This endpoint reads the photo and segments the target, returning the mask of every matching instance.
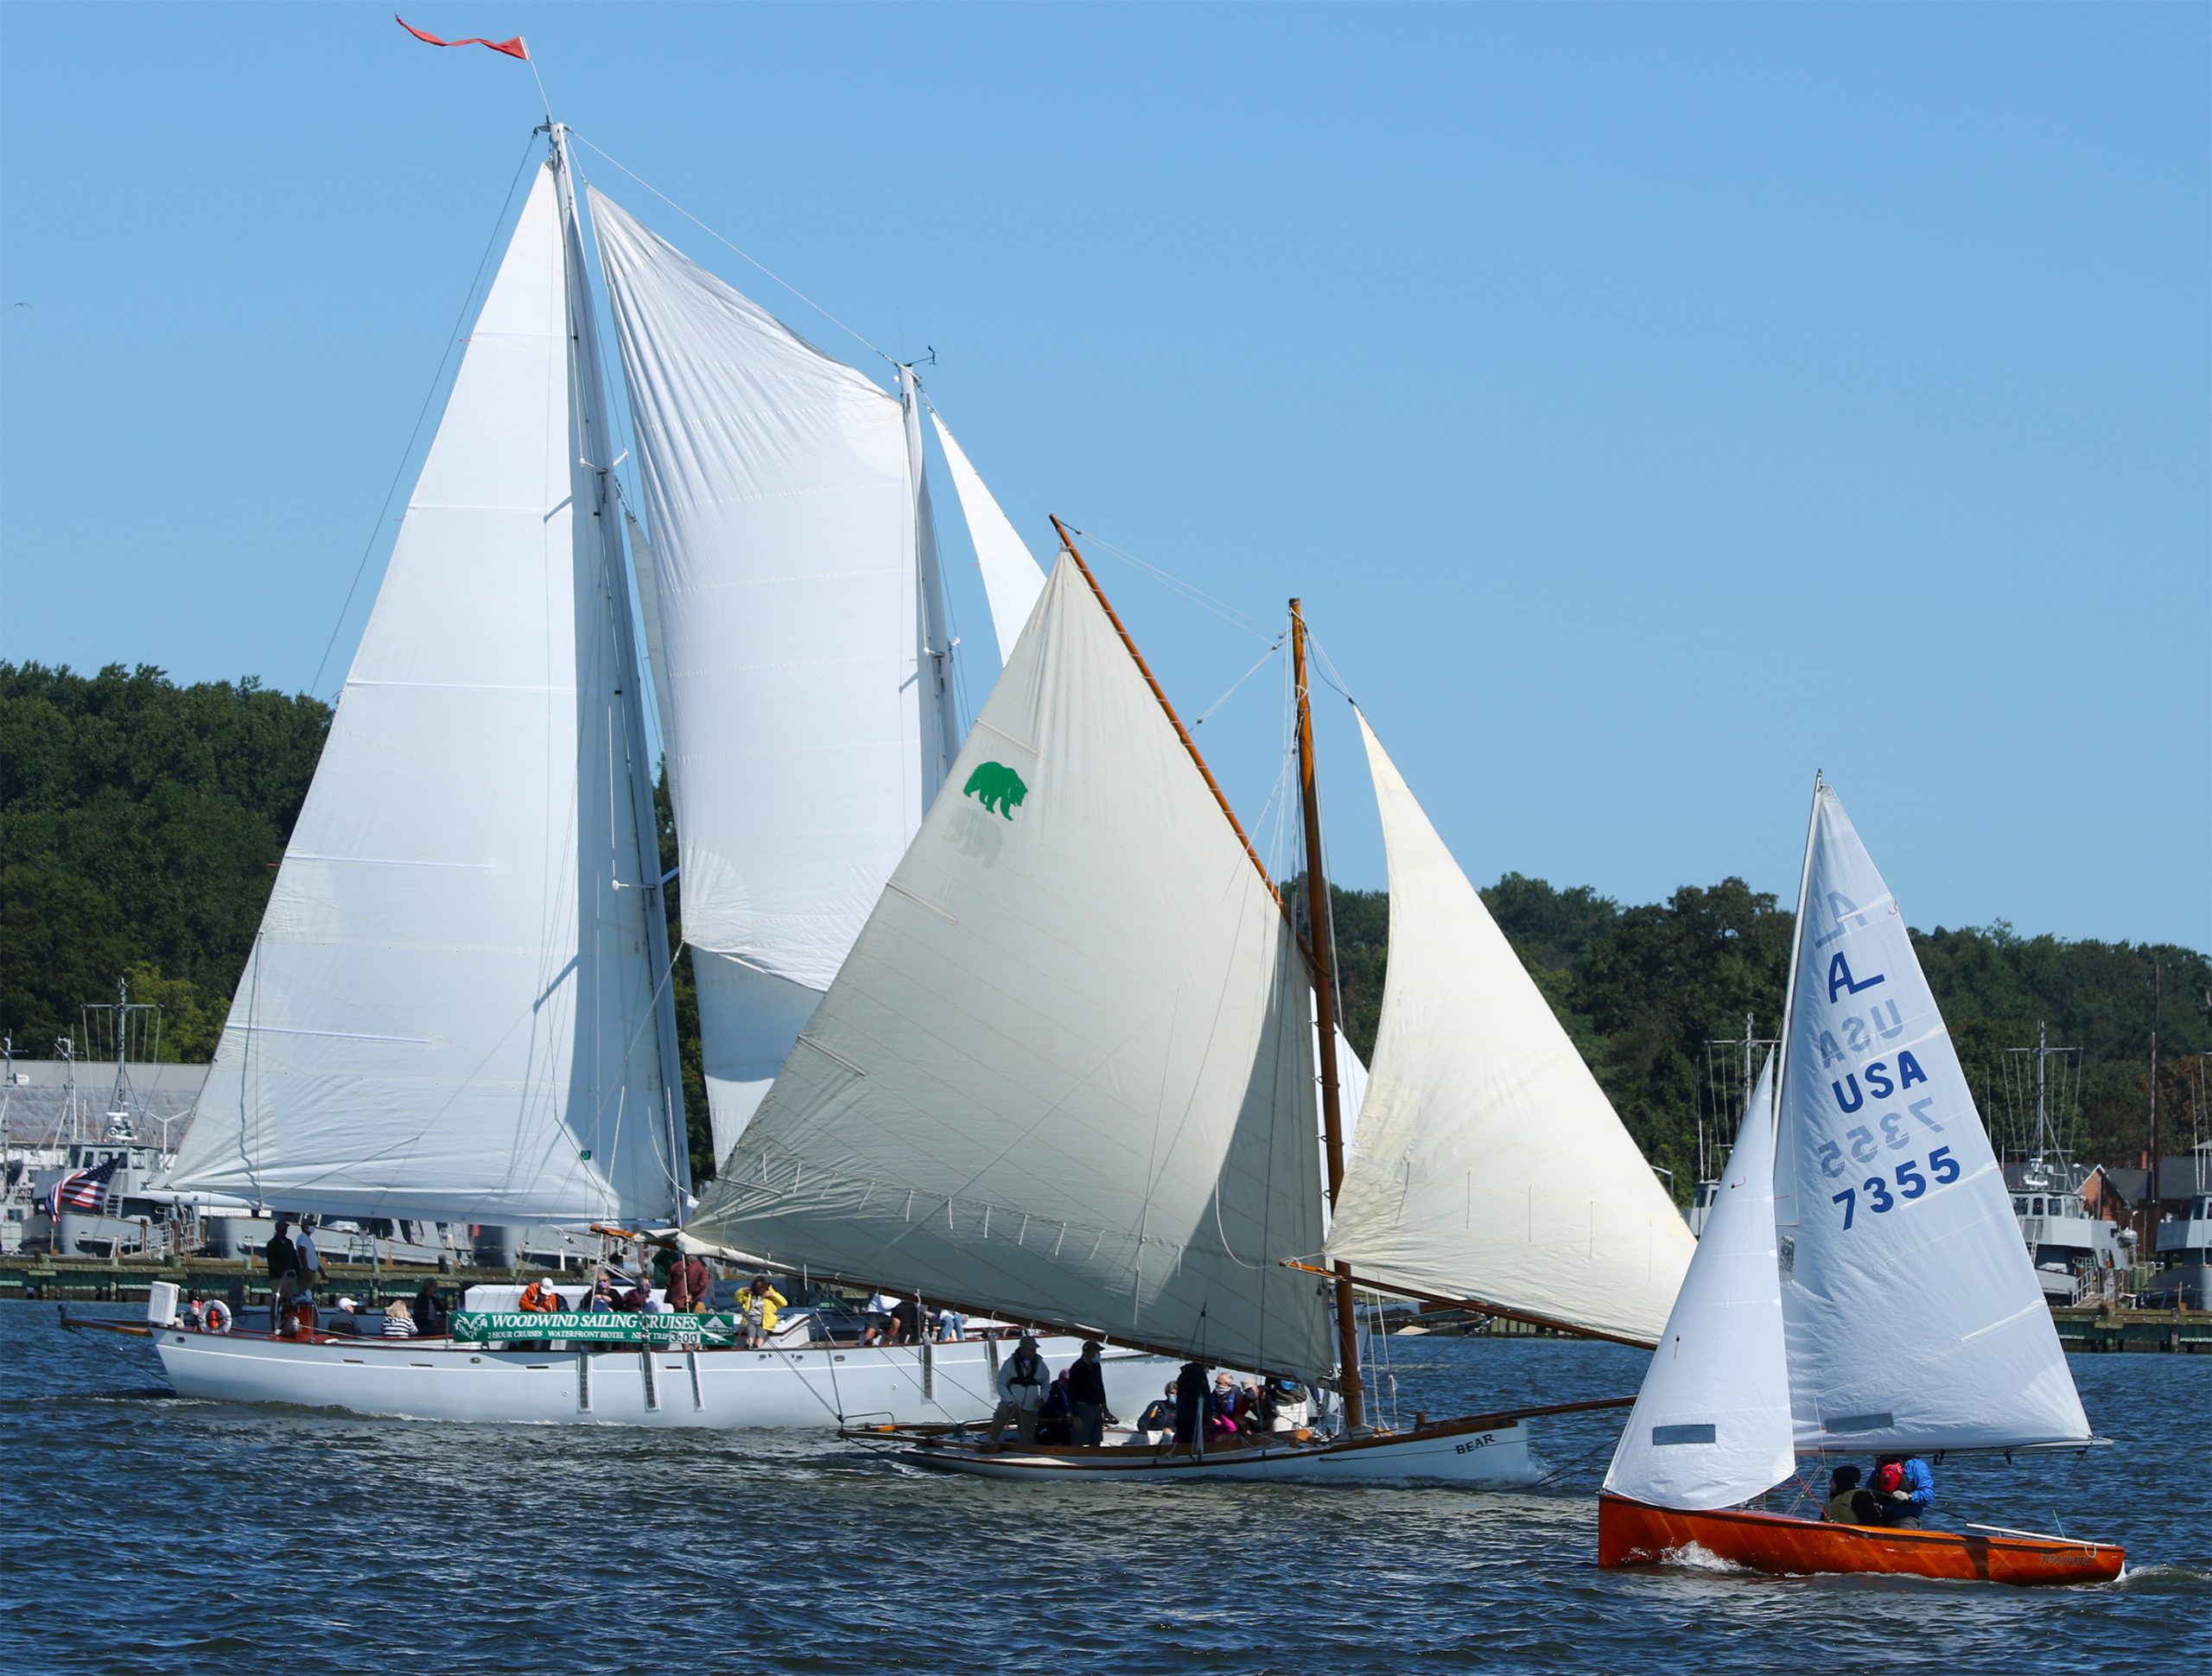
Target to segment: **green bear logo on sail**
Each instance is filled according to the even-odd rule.
[[[985,762],[978,765],[966,782],[963,796],[974,796],[987,810],[993,810],[1011,822],[1014,809],[1023,803],[1028,787],[1013,770],[998,762]]]

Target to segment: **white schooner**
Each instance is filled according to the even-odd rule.
[[[676,810],[683,939],[693,952],[715,1156],[727,1155],[841,964],[961,743],[912,369],[893,394],[830,357],[578,181],[570,133],[549,123],[550,144],[473,327],[170,1184],[298,1210],[506,1223],[682,1225],[691,1203],[639,644],[644,644]],[[997,1344],[715,1346],[664,1334],[629,1349],[178,1331],[159,1288],[148,1323],[171,1382],[187,1396],[299,1403],[423,1418],[733,1426],[969,1418],[990,1406]],[[615,327],[644,498],[643,528],[620,503],[584,234],[588,213]],[[1010,562],[1007,520],[940,428],[983,554],[995,615],[1020,622],[1042,578]],[[1114,1346],[1106,1364],[1119,1400],[1141,1402],[1164,1377],[1157,1358]]]

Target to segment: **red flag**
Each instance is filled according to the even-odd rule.
[[[420,41],[437,47],[455,47],[477,44],[519,60],[528,60],[524,40],[520,35],[500,42],[478,37],[451,41],[443,40],[405,23],[404,19],[395,15],[395,20],[403,29]]]

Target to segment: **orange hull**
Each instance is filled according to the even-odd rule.
[[[1658,1508],[1605,1493],[1599,1498],[1599,1565],[1605,1567],[1656,1564],[1691,1547],[1724,1561],[1773,1574],[1882,1573],[2018,1584],[2080,1584],[2112,1581],[2121,1572],[2125,1550],[2116,1546],[2063,1540],[1843,1525],[1764,1513],[1731,1510],[1684,1511]]]

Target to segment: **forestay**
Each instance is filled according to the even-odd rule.
[[[1745,1501],[1789,1477],[1794,1465],[1773,1205],[1775,1065],[1770,1057],[1751,1098],[1721,1179],[1719,1191],[1606,1476],[1605,1489],[1656,1506],[1688,1509],[1713,1509]]]
[[[938,589],[918,443],[909,406],[816,348],[594,192],[591,202],[634,422],[660,648],[654,672],[667,701],[669,774],[677,813],[683,929],[699,969],[702,1034],[718,1150],[734,1139],[842,959],[938,784],[957,736],[947,638],[929,608]]]
[[[1382,818],[1389,881],[1389,963],[1367,1093],[1327,1248],[1363,1280],[1479,1303],[1647,1344],[1656,1341],[1694,1248],[1689,1231],[1496,924],[1362,717],[1360,721]]]
[[[568,270],[552,175],[539,175],[485,302],[415,491],[170,1184],[291,1208],[474,1221],[568,1221],[670,1215],[683,1165],[667,1155],[645,892],[627,754],[614,607],[571,394]]]
[[[1197,1353],[1220,1363],[1318,1376],[1335,1362],[1325,1302],[1314,1279],[1279,1264],[1319,1247],[1319,1183],[1306,979],[1279,907],[1080,573],[1063,557],[953,771],[837,978],[691,1226],[695,1233],[784,1262]]]
[[[1801,1448],[1933,1450],[2087,1440],[2089,1430],[1980,1119],[1897,907],[1831,787],[1815,792],[1787,1032],[1777,1181],[1785,1320],[1797,1441]]]

